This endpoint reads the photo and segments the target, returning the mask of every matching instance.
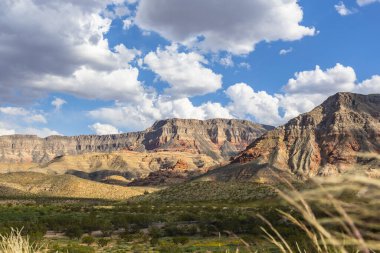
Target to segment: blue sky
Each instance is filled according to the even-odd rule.
[[[44,136],[55,134],[71,135],[86,134],[104,134],[143,130],[157,120],[174,117],[203,119],[219,117],[226,118],[243,118],[266,124],[279,125],[301,113],[308,111],[336,92],[345,91],[367,94],[380,92],[380,1],[370,0],[321,1],[271,0],[224,0],[216,1],[154,0],[91,0],[65,1],[22,0],[0,2],[0,135],[17,133]]]

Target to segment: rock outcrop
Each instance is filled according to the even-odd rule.
[[[136,151],[185,151],[197,154],[205,154],[218,161],[224,161],[235,155],[246,147],[250,143],[268,130],[273,129],[272,127],[257,124],[243,120],[215,119],[202,121],[198,120],[170,119],[156,122],[153,126],[141,132],[136,132],[123,134],[98,136],[96,135],[88,135],[67,137],[63,136],[52,136],[45,138],[40,138],[36,136],[22,135],[0,136],[0,163],[22,163],[31,162],[41,164],[47,163],[57,157],[68,155],[75,155],[88,153],[101,152],[107,153],[115,151],[125,150]]]
[[[330,97],[323,103],[310,112],[301,115],[291,120],[283,126],[268,132],[248,146],[246,150],[236,157],[233,163],[245,164],[249,162],[280,170],[288,171],[302,178],[311,177],[317,175],[329,175],[342,172],[359,164],[360,154],[365,153],[380,154],[380,95],[363,95],[348,93],[339,93]]]

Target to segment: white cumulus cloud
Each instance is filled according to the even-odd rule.
[[[292,52],[293,50],[293,48],[290,48],[286,49],[281,49],[279,52],[280,55],[286,55]]]
[[[380,76],[374,76],[361,82],[357,80],[356,74],[353,68],[338,63],[334,67],[323,70],[317,65],[314,70],[301,71],[295,74],[283,88],[284,93],[271,95],[263,91],[256,92],[252,87],[244,83],[239,83],[231,86],[225,91],[231,101],[227,107],[232,115],[241,118],[251,118],[260,123],[277,125],[282,124],[294,117],[311,110],[320,104],[330,96],[338,92],[352,92],[364,94],[376,93],[380,93]]]
[[[202,55],[194,52],[187,53],[183,52],[178,52],[178,47],[174,45],[166,47],[164,51],[158,48],[156,52],[151,52],[146,55],[143,62],[154,72],[159,76],[161,80],[169,83],[170,88],[166,90],[166,93],[174,97],[187,97],[191,96],[202,95],[213,92],[221,88],[222,84],[222,76],[213,72],[212,70],[206,67],[207,61]]]
[[[157,32],[164,37],[174,42],[178,42],[190,46],[195,46],[205,50],[217,51],[221,50],[230,52],[234,54],[247,54],[253,51],[256,44],[262,41],[274,41],[278,40],[291,41],[298,40],[306,36],[313,36],[316,32],[314,28],[300,25],[300,23],[303,19],[303,12],[297,0],[237,0],[233,1],[229,0],[208,1],[200,0],[157,0],[153,1],[147,0],[141,0],[138,7],[135,22],[139,26],[143,29]]]
[[[35,114],[30,116],[29,116],[25,118],[26,121],[30,123],[41,123],[46,124],[47,122],[46,118],[43,115],[39,114]]]
[[[57,97],[51,102],[52,103],[50,104],[54,106],[56,111],[59,111],[61,109],[63,105],[67,103],[68,102],[63,99]]]
[[[52,130],[48,128],[35,128],[29,127],[31,128],[23,128],[19,130],[16,130],[16,133],[19,134],[36,135],[43,138],[50,136],[57,135],[61,135],[60,133],[54,130]]]
[[[360,6],[363,6],[378,2],[380,3],[380,0],[357,0],[357,4]]]
[[[24,116],[29,114],[28,110],[24,109],[26,108],[18,107],[0,107],[0,113],[7,114],[7,115],[20,116]]]
[[[86,98],[111,99],[126,99],[131,93],[139,90],[138,69],[133,67],[129,63],[139,54],[138,50],[128,49],[123,45],[118,45],[111,50],[105,35],[109,30],[112,21],[109,16],[122,16],[128,14],[128,9],[125,5],[123,0],[80,0],[76,1],[42,0],[24,0],[10,1],[0,1],[0,97],[3,102],[23,103],[27,100],[31,101],[49,92],[63,92]],[[107,15],[107,6],[112,4],[114,7],[113,14]],[[117,79],[114,85],[109,84]],[[126,96],[120,96],[123,92]],[[126,81],[118,80],[121,78]]]
[[[117,103],[112,107],[105,107],[90,111],[88,114],[91,118],[111,124],[129,131],[134,130],[140,130],[148,127],[152,125],[154,121],[169,118],[187,118],[205,120],[203,119],[218,118],[234,118],[231,114],[228,109],[224,107],[219,103],[208,102],[204,103],[199,106],[194,106],[192,102],[187,98],[171,99],[159,96],[151,99],[144,99],[140,104],[127,104]]]
[[[117,128],[111,125],[107,124],[96,123],[90,126],[89,126],[91,130],[95,132],[98,135],[104,135],[115,134],[119,134],[120,132]]]
[[[225,106],[219,103],[207,102],[195,107],[189,98],[175,98],[154,94],[146,96],[137,103],[117,103],[112,107],[98,108],[87,113],[93,119],[111,124],[120,128],[131,130],[140,130],[149,126],[156,120],[167,118],[193,118],[198,119],[221,118],[233,118],[250,119],[260,123],[272,125],[279,125],[300,114],[311,110],[330,96],[338,92],[354,92],[366,94],[373,93],[380,93],[380,76],[375,75],[368,79],[358,82],[354,68],[337,63],[334,67],[323,69],[318,66],[311,70],[300,71],[294,74],[283,87],[283,93],[275,94],[270,94],[264,91],[255,91],[252,86],[245,83],[237,83],[224,90],[229,102]]]
[[[226,94],[231,101],[228,107],[232,114],[237,116],[239,118],[245,118],[249,117],[253,118],[257,122],[268,124],[277,124],[281,119],[278,112],[279,108],[279,99],[270,95],[264,91],[255,92],[252,87],[251,87],[245,83],[238,83],[231,86],[226,90]]]
[[[339,15],[344,16],[346,16],[354,13],[354,11],[349,9],[349,8],[346,7],[343,1],[340,1],[339,3],[334,6],[336,10],[339,14]]]

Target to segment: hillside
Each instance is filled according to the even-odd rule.
[[[254,140],[273,127],[253,123],[245,120],[223,119],[201,120],[169,119],[156,122],[153,126],[141,132],[136,132],[114,135],[105,135],[101,136],[93,135],[74,136],[70,137],[60,136],[52,136],[45,138],[39,138],[35,136],[22,135],[0,136],[0,163],[29,163],[44,164],[59,156],[68,155],[74,155],[90,153],[108,153],[116,151],[125,150],[142,152],[145,151],[184,151],[195,154],[204,154],[209,156],[216,161],[224,161],[235,155]]]
[[[244,151],[235,158],[232,164],[209,172],[205,175],[204,179],[220,179],[227,180],[235,178],[247,179],[252,178],[258,178],[269,169],[295,175],[301,178],[306,178],[318,175],[333,175],[339,173],[343,173],[352,169],[376,170],[378,167],[373,158],[366,158],[365,154],[380,154],[380,95],[363,95],[348,93],[339,93],[330,97],[323,103],[310,112],[301,115],[291,120],[286,124],[268,132],[256,140]]]
[[[80,172],[90,174],[100,180],[104,177],[115,175],[121,175],[128,179],[138,178],[147,176],[151,172],[159,170],[169,170],[175,168],[180,169],[175,165],[179,162],[183,164],[182,171],[204,171],[208,168],[220,165],[208,156],[184,152],[171,152],[167,151],[157,152],[144,152],[122,151],[118,151],[110,153],[91,153],[80,155],[64,156],[58,157],[45,164],[29,164],[29,167],[25,166],[19,170],[13,165],[14,170],[10,169],[9,164],[0,164],[0,171],[32,171],[53,174],[60,174]]]
[[[145,191],[152,192],[156,190],[152,188],[126,187],[104,184],[82,179],[69,175],[55,175],[53,176],[39,173],[27,172],[19,172],[15,173],[2,174],[0,178],[0,192],[9,196],[18,196],[22,195],[56,197],[84,198],[95,199],[110,199],[117,200],[126,199],[133,196],[142,195]]]

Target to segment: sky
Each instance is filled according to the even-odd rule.
[[[364,94],[380,93],[380,0],[299,0],[65,0],[1,0],[0,5],[0,135],[21,134],[31,134],[43,137],[51,135],[112,134],[143,130],[158,120],[169,118],[192,118],[196,119],[225,118],[249,119],[255,122],[277,126],[300,114],[311,110],[336,92],[352,92]]]

